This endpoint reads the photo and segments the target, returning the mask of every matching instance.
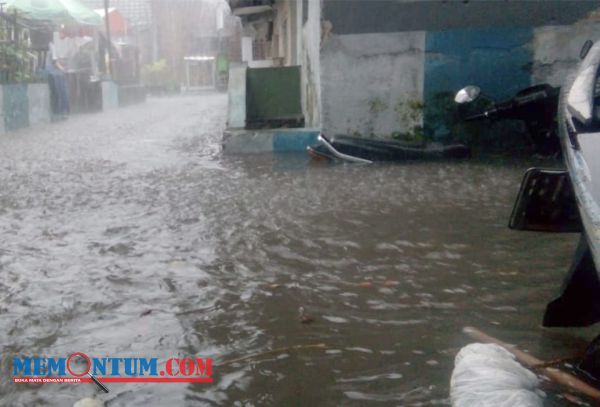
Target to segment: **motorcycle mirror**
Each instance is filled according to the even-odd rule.
[[[454,99],[456,103],[461,104],[469,103],[474,101],[479,97],[481,93],[481,89],[477,86],[469,85],[458,91]]]
[[[588,39],[583,45],[580,51],[580,59],[583,60],[587,55],[589,51],[593,45],[593,41]]]

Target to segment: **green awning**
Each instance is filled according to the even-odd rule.
[[[86,25],[94,25],[99,26],[103,24],[103,20],[101,16],[93,10],[84,5],[77,0],[59,0],[67,9],[70,16],[78,22],[78,23]]]
[[[77,0],[7,0],[6,6],[7,10],[15,10],[24,14],[29,18],[36,20],[49,20],[59,22],[65,22],[74,21],[80,24],[87,25],[102,25],[102,18],[91,9],[83,5]]]

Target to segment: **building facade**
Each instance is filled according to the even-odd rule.
[[[596,2],[582,0],[508,1],[502,0],[438,1],[334,0],[228,0],[234,14],[240,18],[243,26],[242,59],[249,68],[298,66],[301,71],[301,100],[306,126],[321,128],[327,135],[348,134],[366,137],[397,138],[409,141],[446,141],[455,137],[457,120],[453,103],[453,94],[464,85],[477,84],[488,94],[499,99],[507,98],[528,85],[543,83],[560,86],[567,73],[578,61],[580,46],[588,39],[600,39],[599,19],[593,11],[599,7]]]

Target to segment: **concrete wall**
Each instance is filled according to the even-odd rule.
[[[425,132],[430,139],[443,140],[451,137],[452,129],[459,118],[451,115],[455,108],[454,92],[469,84],[479,85],[485,93],[499,100],[508,99],[520,90],[529,86],[531,82],[531,75],[528,68],[532,60],[531,42],[533,37],[531,28],[513,28],[498,27],[494,28],[469,28],[471,29],[426,32],[425,58],[423,68],[425,77],[423,95]]]
[[[246,124],[246,74],[247,68],[244,64],[230,65],[228,91],[228,121],[227,126],[230,128],[245,128]]]
[[[50,90],[47,84],[43,83],[44,84],[31,84],[28,86],[29,114],[29,122],[30,126],[33,126],[50,123],[51,119]]]
[[[418,106],[423,98],[425,32],[412,32],[408,33],[334,35],[326,39],[321,50],[321,79],[322,125],[324,133],[328,135],[347,134],[390,136],[394,133],[412,131],[414,127],[422,125],[422,113]]]
[[[452,95],[467,83],[481,86],[485,93],[499,99],[509,98],[519,90],[532,84],[549,83],[555,86],[561,85],[567,72],[577,64],[580,47],[586,39],[600,40],[600,24],[587,17],[600,3],[576,0],[564,2],[554,0],[522,2],[495,1],[443,2],[340,1],[323,0],[321,34],[323,38],[319,70],[320,86],[321,124],[325,134],[339,133],[383,137],[398,136],[406,138],[444,141],[453,137],[453,128],[458,120]],[[311,125],[318,126],[318,120],[312,120]]]
[[[29,103],[27,90],[29,86],[26,84],[16,84],[12,85],[2,85],[2,94],[4,114],[4,124],[7,131],[15,130],[29,126]]]
[[[306,152],[307,147],[316,143],[320,133],[320,129],[300,128],[290,128],[288,129],[267,129],[257,130],[229,129],[224,133],[223,140],[223,149],[226,154],[244,154],[267,153],[293,153]]]
[[[119,89],[117,84],[111,81],[103,81],[101,85],[102,87],[102,107],[104,111],[117,108],[119,107]]]
[[[50,89],[47,83],[37,83],[33,84],[0,85],[0,134],[13,130],[50,123],[52,117],[51,110]],[[103,82],[103,108],[107,109],[119,107],[119,89],[117,85],[111,82]],[[135,96],[136,101],[139,99],[138,95]]]
[[[556,86],[561,84],[566,74],[578,61],[579,48],[587,38],[600,40],[599,24],[585,17],[600,6],[598,2],[582,0],[534,0],[525,2],[500,0],[442,1],[336,0],[279,0],[275,3],[272,54],[286,64],[293,63],[296,54],[302,69],[302,107],[307,127],[322,128],[325,134],[353,134],[365,136],[411,138],[415,141],[451,140],[458,119],[451,96],[460,88],[468,84],[477,84],[488,94],[499,99],[507,98],[528,85],[546,82]],[[245,124],[245,96],[242,92],[243,76],[232,71],[230,87],[229,126],[242,128]],[[296,26],[300,27],[299,36],[295,36]]]
[[[548,83],[554,86],[561,86],[566,76],[577,65],[581,48],[585,41],[590,39],[596,42],[600,41],[600,22],[591,21],[567,26],[556,26],[538,27],[533,32],[532,46],[533,50],[533,61],[531,73],[532,83]]]
[[[35,84],[26,84],[4,85],[0,86],[0,134],[5,132],[36,125],[41,124],[49,123],[51,118],[50,97],[50,91],[47,83],[37,83]]]

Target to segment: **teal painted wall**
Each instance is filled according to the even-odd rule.
[[[248,68],[246,72],[246,122],[248,126],[254,123],[262,124],[270,121],[301,120],[303,116],[301,102],[301,76],[299,65],[289,67],[261,68]]]
[[[307,147],[316,143],[320,132],[315,130],[305,129],[289,129],[291,130],[276,132],[273,136],[273,152],[302,152],[306,151]]]
[[[515,93],[531,84],[531,75],[530,68],[533,62],[533,51],[531,45],[533,34],[532,28],[488,28],[435,32],[427,32],[426,39],[424,69],[424,86],[423,95],[425,108],[424,119],[426,134],[435,139],[443,139],[450,133],[453,120],[452,113],[456,107],[453,102],[454,93],[466,85],[477,85],[488,95],[497,100],[503,100],[512,97]]]
[[[30,126],[29,117],[29,109],[28,84],[16,84],[14,85],[3,85],[2,90],[4,118],[4,123],[6,131],[14,130]]]

